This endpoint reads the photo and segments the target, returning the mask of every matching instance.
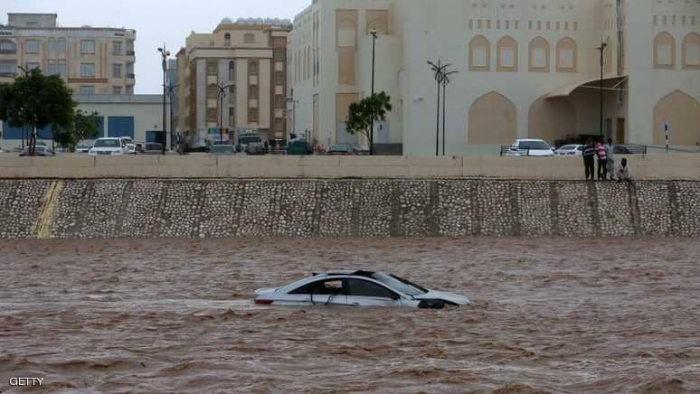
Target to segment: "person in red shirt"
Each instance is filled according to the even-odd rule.
[[[598,160],[598,180],[607,180],[608,169],[607,168],[607,150],[605,146],[600,140],[596,145],[595,149]]]

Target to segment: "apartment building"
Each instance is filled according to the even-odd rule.
[[[56,14],[30,14],[8,13],[8,25],[0,26],[0,82],[11,82],[13,77],[20,72],[19,65],[27,70],[39,68],[46,74],[54,74],[62,76],[75,94],[134,94],[135,76],[134,70],[135,56],[134,44],[136,37],[136,31],[128,29],[100,28],[87,26],[77,27],[59,27]]]
[[[177,54],[180,99],[179,120],[179,129],[188,131],[191,145],[203,144],[207,140],[227,139],[237,130],[258,130],[270,140],[288,138],[285,124],[286,56],[287,37],[292,25],[289,21],[269,19],[239,19],[236,23],[226,17],[212,33],[202,34],[193,33],[186,39],[186,47]],[[223,135],[219,136],[219,128],[223,129]],[[223,107],[219,102],[223,94]]]
[[[415,155],[435,155],[437,86],[428,61],[452,64],[450,70],[457,71],[447,89],[446,130],[445,146],[448,155],[497,152],[501,144],[510,144],[517,138],[542,138],[550,142],[572,135],[601,133],[600,94],[603,90],[603,134],[619,143],[663,145],[668,131],[671,146],[695,148],[700,137],[700,0],[316,0],[296,17],[288,44],[289,129],[310,134],[319,144],[366,143],[363,138],[346,133],[345,124],[349,104],[371,94],[373,44],[375,45],[375,92],[386,91],[392,98],[393,109],[386,121],[376,125],[375,141],[380,149]],[[378,32],[374,41],[371,31]]]

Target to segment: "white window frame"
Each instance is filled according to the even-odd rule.
[[[574,64],[575,60],[574,51],[573,49],[560,49],[559,54],[559,64],[561,69],[573,69],[575,65]]]
[[[95,63],[81,63],[80,66],[80,77],[83,78],[94,78],[95,76]],[[92,67],[92,72],[90,73],[86,72],[86,67]]]
[[[80,45],[80,53],[83,54],[95,54],[95,41],[93,40],[81,40]]]
[[[116,79],[120,79],[124,77],[123,69],[123,65],[121,64],[113,64],[112,67],[112,77]]]
[[[79,91],[81,95],[93,95],[95,91],[95,87],[93,86],[88,85],[84,86],[80,86]]]
[[[30,54],[39,54],[40,52],[40,46],[41,44],[39,40],[35,40],[33,39],[31,40],[27,40],[25,44],[25,53]]]
[[[685,52],[685,59],[686,65],[691,66],[700,66],[700,44],[694,43],[686,43],[684,50]]]
[[[546,68],[547,64],[547,59],[546,48],[536,47],[532,51],[532,67],[539,69]]]
[[[475,46],[473,49],[472,60],[472,67],[488,67],[488,48],[484,46]]]
[[[509,47],[502,47],[500,50],[500,67],[507,68],[513,68],[516,66],[515,61],[515,48]]]

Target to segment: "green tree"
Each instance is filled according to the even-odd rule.
[[[369,142],[370,155],[374,155],[374,137],[372,129],[373,124],[386,119],[386,114],[392,110],[391,99],[385,92],[380,92],[350,105],[349,110],[348,118],[346,123],[348,132],[352,134],[362,134],[366,136]]]
[[[29,143],[29,154],[34,155],[39,130],[51,125],[53,130],[70,127],[74,117],[74,111],[76,104],[72,99],[72,92],[58,75],[44,76],[39,69],[35,69],[15,79],[14,83],[3,86],[0,90],[0,119],[7,121],[12,127],[20,127],[28,124],[31,128]]]
[[[97,138],[99,133],[99,128],[98,113],[96,112],[88,113],[81,110],[77,110],[74,115],[74,120],[69,126],[55,131],[55,142],[73,152],[78,143],[83,140]]]

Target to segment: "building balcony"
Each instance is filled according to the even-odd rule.
[[[135,74],[133,73],[126,73],[125,76],[126,79],[129,80],[135,80]]]
[[[133,57],[135,57],[135,51],[133,50],[127,50],[126,52],[126,56]]]

